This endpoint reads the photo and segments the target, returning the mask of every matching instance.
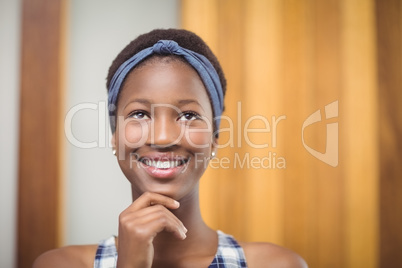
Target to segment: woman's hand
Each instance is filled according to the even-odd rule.
[[[146,268],[152,266],[154,254],[153,241],[159,232],[165,231],[170,232],[179,239],[185,239],[187,230],[182,223],[169,209],[177,209],[180,203],[169,197],[154,193],[146,192],[138,198],[126,209],[120,214],[119,219],[118,254],[117,268]]]

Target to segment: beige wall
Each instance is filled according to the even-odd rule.
[[[105,115],[105,103],[107,99],[105,81],[108,69],[113,59],[122,48],[138,35],[155,28],[178,27],[178,0],[161,0],[143,1],[121,0],[117,1],[101,0],[73,0],[70,5],[68,47],[68,56],[66,110],[66,116],[70,110],[78,107],[85,108],[76,112],[71,120],[66,120],[72,123],[71,128],[74,138],[66,135],[66,170],[65,187],[66,191],[65,216],[65,244],[95,243],[108,236],[117,233],[117,215],[130,204],[131,198],[130,186],[118,166],[109,146],[109,127]],[[91,142],[96,142],[93,148],[79,148],[78,141],[86,144],[84,146],[92,147]]]
[[[1,0],[0,3],[0,109],[0,144],[0,237],[3,242],[0,248],[0,267],[14,267],[14,262],[15,251],[16,213],[17,172],[18,132],[18,117],[19,113],[18,109],[19,97],[19,72],[20,6],[21,4],[19,0]]]

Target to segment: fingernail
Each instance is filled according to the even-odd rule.
[[[174,200],[174,204],[178,207],[180,206],[180,203],[178,201]]]

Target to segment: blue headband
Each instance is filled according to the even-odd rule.
[[[153,54],[167,55],[172,54],[182,56],[199,74],[203,82],[212,101],[212,106],[215,118],[214,117],[216,130],[219,130],[220,119],[223,109],[223,92],[219,77],[215,69],[206,57],[193,51],[180,47],[175,41],[169,40],[160,40],[151,47],[144,49],[131,57],[122,64],[115,73],[110,83],[108,99],[109,107],[110,124],[113,132],[115,131],[115,114],[117,98],[123,82],[128,73],[139,63],[147,57]]]

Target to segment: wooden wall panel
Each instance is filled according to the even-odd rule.
[[[399,0],[392,0],[384,1],[376,0],[377,22],[378,64],[379,91],[380,109],[379,114],[380,118],[378,131],[380,140],[379,149],[380,173],[380,243],[381,247],[380,256],[380,267],[395,267],[402,263],[402,255],[400,254],[402,247],[402,233],[400,229],[402,225],[402,163],[402,89],[402,2]]]
[[[341,2],[337,0],[329,1],[315,1],[312,7],[314,15],[314,39],[313,43],[314,51],[314,66],[313,73],[317,74],[314,76],[315,106],[321,109],[330,102],[337,100],[342,104],[343,99],[340,90],[342,85],[341,36]],[[340,159],[339,167],[335,168],[322,163],[314,165],[319,178],[317,181],[317,220],[316,224],[317,232],[317,250],[316,259],[317,267],[346,267],[344,251],[343,252],[344,242],[345,219],[343,210],[345,206],[345,184],[342,172],[343,170],[343,161]],[[326,140],[327,135],[323,135],[323,131],[316,134],[317,148],[325,148]],[[337,120],[332,119],[323,121],[326,122],[320,127],[324,127],[325,123],[335,123],[342,124],[342,116]],[[346,137],[339,135],[339,152],[343,147],[343,142]]]
[[[284,4],[284,12],[280,15],[283,27],[283,47],[284,51],[282,59],[283,65],[281,76],[284,84],[281,89],[285,94],[286,98],[282,104],[287,117],[284,134],[286,139],[285,154],[288,164],[285,172],[285,198],[283,208],[285,214],[284,231],[285,240],[284,245],[295,250],[304,257],[309,264],[316,263],[316,254],[310,254],[318,250],[316,226],[317,214],[317,186],[318,176],[314,176],[314,163],[309,155],[305,155],[300,136],[302,123],[313,110],[319,108],[315,106],[314,99],[315,94],[313,90],[313,57],[314,53],[313,40],[313,27],[311,1],[286,0]],[[316,139],[314,138],[308,145],[316,149]]]
[[[201,182],[201,198],[202,210],[211,226],[231,233],[243,241],[270,241],[290,248],[301,254],[307,261],[310,267],[376,267],[378,263],[379,210],[378,121],[378,88],[377,83],[375,6],[372,0],[320,1],[316,0],[254,1],[197,1],[182,0],[182,26],[199,34],[209,43],[221,62],[228,79],[225,115],[231,118],[241,129],[235,128],[236,141],[243,142],[238,146],[223,148],[218,151],[218,157],[226,156],[233,161],[234,155],[249,154],[258,158],[273,152],[286,160],[286,168],[233,168],[207,171]],[[277,129],[277,147],[272,144],[267,148],[257,148],[247,145],[243,131],[246,122],[252,115],[262,115],[272,123],[271,116],[286,116]],[[327,124],[338,123],[338,164],[334,167],[320,161],[307,152],[301,140],[302,125],[308,116],[320,109],[322,121],[307,128],[304,133],[305,142],[312,148],[324,154],[327,141]],[[324,106],[337,100],[338,117],[326,119]],[[254,133],[250,136],[257,145],[271,140],[273,133]],[[215,24],[200,28],[211,15]],[[253,127],[262,128],[261,122],[254,122]]]
[[[345,167],[343,177],[345,181],[345,243],[344,247],[347,267],[377,267],[378,261],[379,239],[378,241],[379,220],[378,207],[379,203],[378,194],[379,179],[378,174],[378,98],[375,31],[375,10],[373,1],[361,0],[350,1],[345,0],[342,4],[342,101],[341,107],[343,124],[341,131],[345,138],[343,150],[341,157]]]
[[[248,1],[244,8],[245,12],[244,19],[244,32],[243,36],[244,48],[242,58],[244,58],[244,67],[243,72],[238,79],[242,79],[242,98],[238,100],[242,105],[242,112],[244,119],[242,125],[244,130],[247,120],[252,120],[255,115],[265,117],[270,124],[271,133],[254,133],[242,134],[244,140],[241,147],[235,149],[244,155],[248,154],[252,157],[264,158],[274,154],[279,156],[283,155],[283,141],[280,136],[275,142],[272,116],[278,117],[282,115],[279,111],[284,95],[276,90],[282,86],[281,73],[281,59],[283,50],[280,42],[270,42],[273,38],[280,40],[282,36],[279,12],[283,7],[282,1],[255,1]],[[269,171],[251,167],[246,169],[242,181],[244,193],[241,197],[245,205],[243,219],[240,224],[244,225],[246,229],[244,239],[255,240],[270,240],[276,243],[283,243],[284,239],[283,229],[284,215],[282,208],[284,196],[283,170],[276,169],[271,157],[271,167]],[[249,125],[260,129],[265,127],[262,121],[257,118]],[[247,138],[255,145],[268,144],[268,148],[259,148],[247,144]],[[278,126],[278,133],[282,131],[283,121],[279,121]],[[232,83],[229,79],[229,95],[233,90]],[[247,94],[252,91],[258,94]],[[228,106],[234,105],[227,101]],[[257,198],[263,195],[264,199]],[[262,214],[261,207],[265,208]]]
[[[24,0],[23,5],[22,18],[21,71],[19,165],[18,216],[17,264],[19,268],[31,267],[34,260],[37,256],[47,250],[60,246],[61,242],[61,213],[60,208],[61,196],[60,192],[62,173],[62,148],[61,143],[63,118],[61,113],[63,101],[63,48],[65,44],[64,36],[65,0]]]

